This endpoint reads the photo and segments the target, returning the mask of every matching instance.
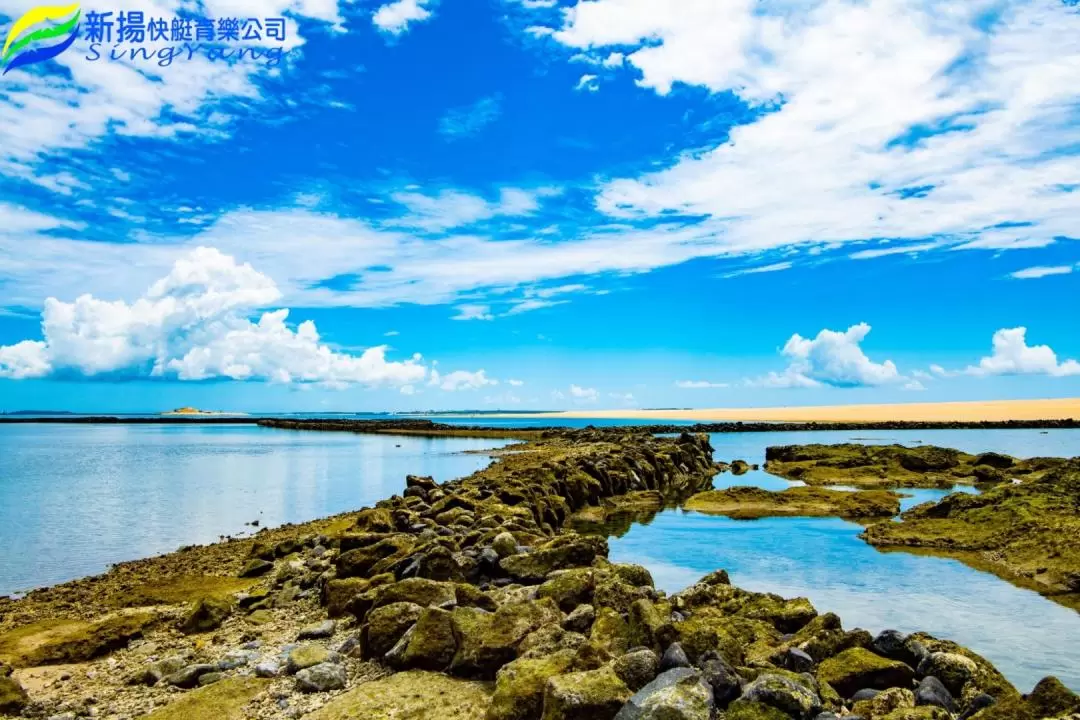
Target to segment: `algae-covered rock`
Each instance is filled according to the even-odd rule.
[[[591,628],[590,639],[599,646],[603,648],[613,655],[620,655],[626,652],[630,647],[629,638],[629,627],[625,619],[617,611],[603,606],[598,612]]]
[[[213,597],[208,597],[199,600],[191,607],[181,622],[180,629],[184,634],[193,634],[211,631],[217,629],[232,613],[233,605],[228,599]]]
[[[502,605],[493,613],[474,608],[456,608],[452,613],[454,633],[458,640],[458,649],[451,666],[454,672],[466,675],[493,678],[500,667],[516,657],[518,646],[527,635],[541,627],[550,623],[558,624],[563,616],[551,599],[543,599],[539,601]]]
[[[14,715],[20,713],[26,706],[29,702],[29,698],[27,694],[20,684],[14,678],[4,675],[0,675],[0,714],[10,714]]]
[[[296,675],[296,688],[302,692],[308,693],[325,692],[342,689],[347,685],[347,674],[344,667],[336,663],[326,662],[299,671]]]
[[[41,665],[83,662],[127,646],[129,641],[138,637],[159,619],[156,613],[143,611],[113,615],[94,622],[86,622],[71,620],[52,620],[29,624],[0,635],[0,660],[16,668],[31,667]]]
[[[505,531],[496,535],[492,540],[491,547],[501,559],[517,553],[517,542],[511,533]]]
[[[323,646],[316,644],[303,644],[291,650],[288,656],[287,663],[287,668],[289,672],[294,674],[299,671],[316,665],[330,661],[332,657],[329,650]]]
[[[792,720],[792,716],[783,711],[763,703],[738,699],[730,705],[725,716],[726,720]]]
[[[856,702],[853,707],[854,714],[869,718],[875,718],[882,717],[896,710],[903,709],[912,709],[916,706],[915,697],[910,689],[894,687],[876,694],[873,698]]]
[[[895,710],[885,715],[874,718],[874,720],[952,720],[952,715],[943,709],[936,707],[927,707],[908,708],[903,708]]]
[[[818,670],[819,680],[830,685],[841,697],[848,698],[860,689],[869,688],[883,690],[893,687],[911,688],[914,671],[904,663],[883,658],[863,648],[851,648],[821,663]]]
[[[714,703],[712,689],[698,671],[687,668],[674,668],[663,673],[637,691],[616,715],[616,720],[709,720]]]
[[[894,492],[883,490],[851,492],[811,487],[794,487],[778,492],[752,487],[736,487],[723,490],[706,491],[693,496],[684,504],[686,509],[709,514],[721,515],[737,519],[753,519],[765,517],[788,516],[820,517],[831,516],[854,518],[879,517],[892,517],[900,512],[900,496]]]
[[[954,696],[962,693],[965,687],[978,673],[978,667],[974,660],[958,653],[940,652],[934,652],[922,660],[918,667],[920,674],[927,676],[935,676]]]
[[[607,542],[604,538],[571,534],[566,534],[548,541],[531,552],[512,555],[501,560],[501,567],[515,580],[530,582],[539,582],[554,570],[589,566],[596,557],[606,557],[608,552]]]
[[[491,689],[490,684],[457,679],[438,673],[419,671],[408,671],[394,674],[382,679],[363,683],[335,698],[320,709],[307,716],[310,720],[420,720],[434,717],[438,720],[477,720],[484,717],[490,701]]]
[[[577,650],[589,640],[585,636],[565,629],[553,622],[542,626],[525,637],[518,646],[518,655],[531,657],[546,655],[562,650]]]
[[[457,605],[457,592],[454,584],[422,578],[410,578],[402,581],[379,586],[370,591],[370,608],[374,609],[398,602],[406,602],[425,607],[451,608]]]
[[[1080,697],[1067,688],[1056,677],[1047,677],[1040,681],[1025,699],[1025,704],[1035,717],[1056,717],[1072,713],[1080,712]]]
[[[609,666],[594,670],[564,674],[549,678],[545,688],[542,720],[611,720],[631,696],[631,692]]]
[[[593,589],[595,584],[594,571],[590,568],[576,568],[556,571],[550,574],[538,590],[538,597],[550,597],[566,612],[570,612],[579,605],[591,602]]]
[[[632,691],[636,692],[651,682],[659,672],[659,659],[656,653],[646,648],[641,648],[619,656],[612,665],[614,671]]]
[[[671,620],[671,608],[665,604],[657,604],[645,599],[634,602],[631,606],[628,620],[630,645],[648,647],[660,653],[676,638],[676,632]]]
[[[259,577],[268,573],[274,569],[274,564],[269,561],[257,558],[253,558],[247,562],[240,572],[238,577],[245,578]]]
[[[800,720],[808,720],[814,717],[822,708],[821,700],[811,683],[799,677],[777,673],[767,672],[760,675],[752,682],[744,688],[743,693],[737,702],[752,703],[772,707]]]
[[[380,607],[368,613],[362,633],[362,645],[364,658],[380,658],[389,651],[422,614],[425,609],[415,603],[399,602]]]
[[[406,667],[437,671],[445,669],[454,658],[457,648],[457,642],[450,612],[439,608],[425,608],[417,620],[403,657],[403,662]]]
[[[545,686],[549,678],[569,672],[574,666],[576,654],[573,650],[561,650],[548,655],[516,659],[501,668],[497,673],[495,691],[486,716],[487,720],[530,720],[541,716]]]
[[[232,677],[204,687],[176,696],[174,700],[164,707],[144,716],[139,720],[194,720],[203,718],[217,720],[246,720],[250,715],[245,711],[246,707],[271,681],[250,677]]]

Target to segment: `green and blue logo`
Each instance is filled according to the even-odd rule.
[[[8,32],[0,57],[0,64],[3,68],[3,75],[15,68],[37,63],[53,58],[68,49],[74,42],[78,34],[81,11],[78,4],[63,6],[37,6],[20,17]]]

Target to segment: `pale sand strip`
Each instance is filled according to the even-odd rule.
[[[992,401],[796,407],[665,410],[578,410],[530,415],[506,413],[506,417],[619,418],[658,421],[674,420],[719,421],[850,422],[923,421],[928,422],[957,422],[1080,419],[1080,398],[1069,399]]]

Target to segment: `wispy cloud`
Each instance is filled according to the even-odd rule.
[[[439,125],[439,133],[449,139],[455,139],[475,136],[486,127],[496,121],[502,112],[502,97],[496,94],[481,99],[470,105],[448,110],[440,120]]]
[[[1073,266],[1069,265],[1063,266],[1039,266],[1031,267],[1010,273],[1010,277],[1017,279],[1037,279],[1050,276],[1071,274],[1073,271]]]
[[[729,387],[728,383],[715,382],[709,381],[697,381],[683,380],[675,382],[675,386],[681,389],[716,389]]]
[[[460,321],[471,320],[492,320],[494,317],[491,312],[490,306],[481,304],[464,304],[459,305],[455,308],[459,313],[451,319]]]
[[[730,272],[723,275],[724,278],[731,278],[744,275],[753,274],[777,272],[790,269],[793,265],[791,261],[787,261],[761,266],[753,267]]]

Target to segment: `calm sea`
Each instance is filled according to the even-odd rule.
[[[287,431],[245,426],[0,425],[0,595],[105,571],[110,564],[253,530],[247,523],[257,519],[262,527],[305,521],[365,506],[402,490],[406,473],[430,475],[441,481],[467,475],[490,462],[486,455],[465,452],[504,446],[508,441],[452,438],[439,439]],[[1050,673],[1080,691],[1080,614],[952,560],[901,553],[881,553],[859,540],[860,526],[840,520],[793,518],[737,521],[671,509],[611,540],[611,559],[647,565],[661,588],[674,592],[719,567],[729,570],[735,583],[749,589],[810,598],[820,610],[839,613],[847,628],[927,630],[965,645],[991,659],[1023,691]],[[936,444],[976,452],[990,449],[1019,456],[1080,456],[1080,430],[952,431],[767,433],[713,435],[717,459],[762,462],[767,445],[813,442],[888,442]],[[715,485],[753,485],[779,490],[791,484],[760,471],[741,476],[719,475]],[[437,421],[493,425],[495,418],[439,416]],[[499,425],[551,425],[555,419],[503,419]],[[915,491],[905,506],[942,496],[942,491]]]

